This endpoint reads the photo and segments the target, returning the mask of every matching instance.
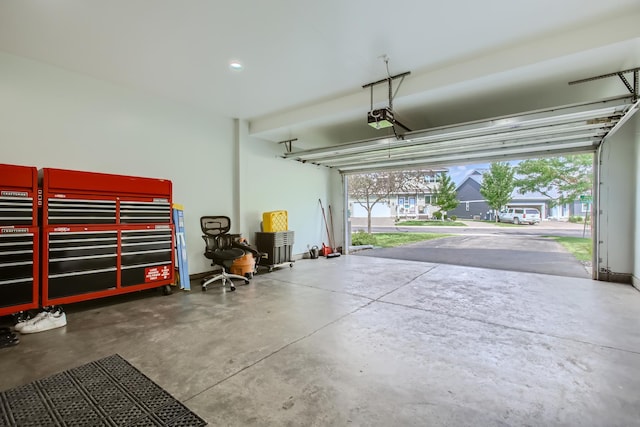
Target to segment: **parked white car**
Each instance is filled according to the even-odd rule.
[[[515,224],[529,224],[533,225],[539,223],[541,219],[539,210],[534,208],[509,208],[505,210],[500,212],[498,216],[498,222],[507,222]]]

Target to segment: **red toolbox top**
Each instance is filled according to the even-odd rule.
[[[21,192],[29,192],[32,197],[37,191],[37,185],[38,181],[37,174],[37,170],[35,167],[14,165],[0,164],[0,190],[4,193],[12,191]]]
[[[128,176],[79,171],[48,168],[41,169],[42,187],[44,192],[49,194],[53,192],[61,192],[101,194],[107,194],[115,196],[136,195],[145,195],[153,197],[164,198],[171,202],[172,185],[171,180]]]

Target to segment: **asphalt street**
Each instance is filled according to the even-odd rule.
[[[543,224],[534,226],[503,227],[494,225],[473,227],[408,227],[376,226],[374,232],[426,232],[455,234],[455,236],[409,244],[394,248],[378,248],[356,251],[355,255],[438,263],[547,274],[563,276],[587,278],[591,277],[588,268],[557,242],[548,236],[564,236],[583,237],[583,228],[575,224],[555,224],[547,227]],[[584,237],[589,237],[588,229]]]

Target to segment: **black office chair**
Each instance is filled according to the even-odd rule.
[[[245,285],[249,283],[249,278],[235,274],[227,273],[234,261],[244,256],[247,251],[253,253],[254,257],[259,254],[247,246],[245,247],[236,241],[241,236],[237,234],[229,234],[230,226],[230,218],[225,216],[203,216],[200,219],[202,233],[204,233],[202,237],[205,242],[205,257],[212,260],[212,265],[218,265],[223,269],[219,274],[206,278],[202,280],[202,290],[206,292],[208,284],[221,279],[223,288],[228,280],[230,284],[230,291],[235,291],[236,287],[230,278],[240,279],[243,280]]]

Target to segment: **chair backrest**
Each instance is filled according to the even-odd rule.
[[[226,250],[232,248],[234,236],[229,234],[230,228],[230,218],[225,216],[204,216],[200,218],[201,228],[203,235],[202,237],[205,242],[205,256],[212,259],[217,251]]]
[[[230,229],[230,218],[226,216],[204,216],[200,218],[201,228],[203,234],[210,237],[214,237],[218,236],[222,234],[227,234]]]

